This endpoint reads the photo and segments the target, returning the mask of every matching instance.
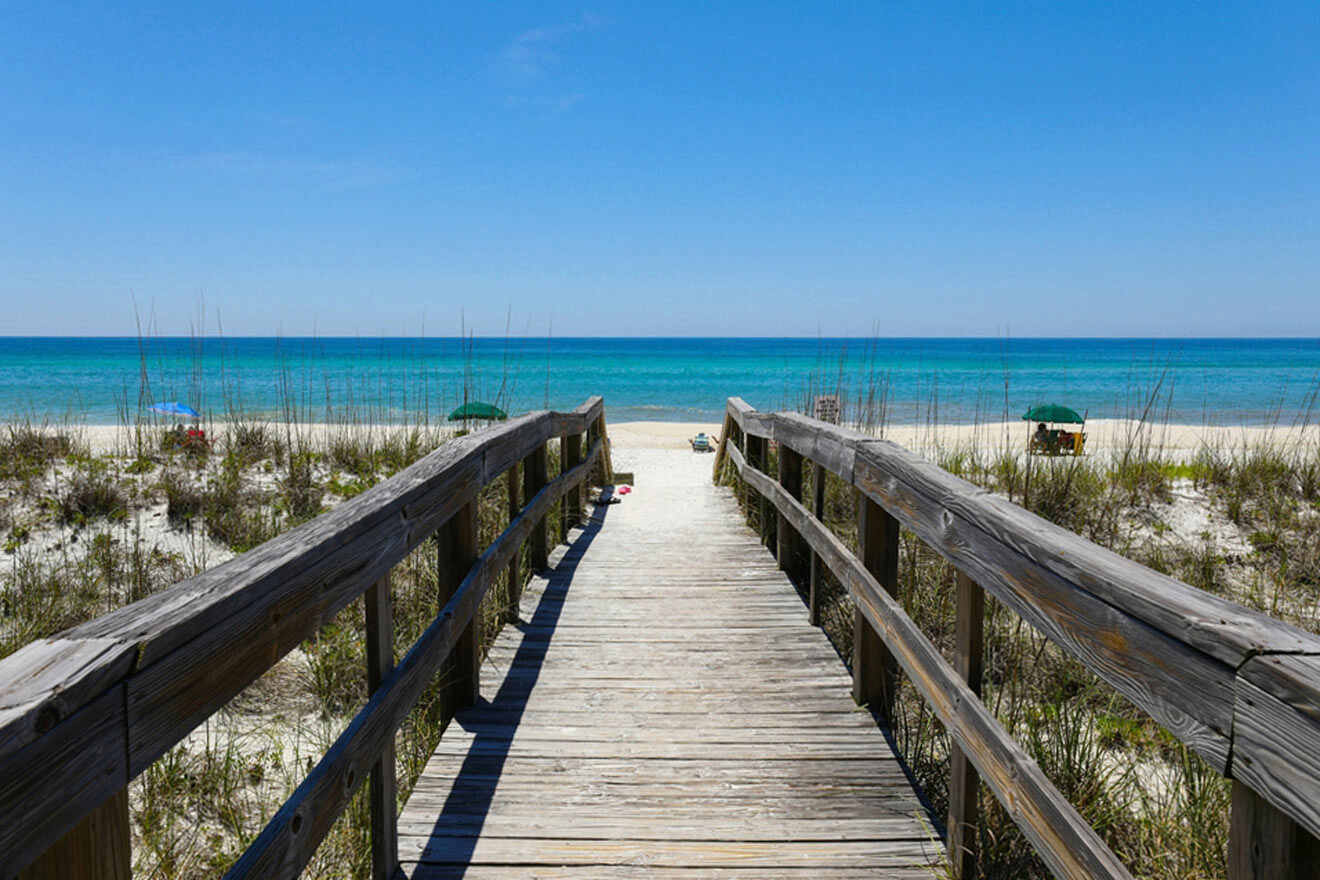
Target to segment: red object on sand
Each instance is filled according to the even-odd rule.
[[[618,488],[618,493],[623,495],[629,494],[632,490],[630,486],[625,485]]]

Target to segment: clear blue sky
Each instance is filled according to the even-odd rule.
[[[1036,3],[680,4],[370,3],[351,9],[320,3],[77,4],[0,2],[0,334],[132,334],[134,299],[164,333],[185,333],[204,302],[210,329],[218,309],[227,334],[456,334],[461,310],[477,333],[501,334],[510,308],[516,333],[568,335],[865,335],[1121,335],[1320,335],[1320,3]]]

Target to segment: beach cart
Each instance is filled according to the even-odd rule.
[[[714,451],[715,444],[710,436],[704,433],[698,433],[695,437],[690,439],[690,444],[693,450],[697,452],[707,452]]]
[[[1054,404],[1030,408],[1021,418],[1029,423],[1028,454],[1049,455],[1082,455],[1084,450],[1086,437],[1084,430],[1085,416],[1068,407]],[[1036,427],[1034,431],[1030,430],[1033,423]]]

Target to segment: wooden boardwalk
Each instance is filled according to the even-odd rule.
[[[413,878],[470,877],[629,877],[652,872],[665,877],[931,877],[944,851],[887,742],[869,714],[853,707],[848,674],[821,632],[807,624],[804,605],[769,553],[742,523],[730,491],[709,484],[707,457],[698,468],[685,459],[675,473],[643,475],[643,486],[620,504],[602,507],[524,596],[521,624],[506,627],[482,665],[481,704],[458,714],[400,816],[399,856]]]

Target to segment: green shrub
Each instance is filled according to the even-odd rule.
[[[121,519],[127,515],[128,509],[127,496],[110,473],[104,468],[87,470],[77,469],[67,480],[57,497],[57,518],[61,523],[81,526],[99,517]]]
[[[13,480],[28,481],[41,476],[58,460],[83,451],[70,432],[57,430],[52,431],[27,424],[13,424],[5,427],[4,434],[0,438],[0,480]]]

